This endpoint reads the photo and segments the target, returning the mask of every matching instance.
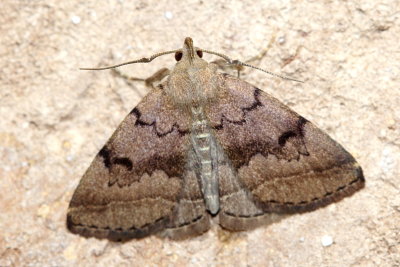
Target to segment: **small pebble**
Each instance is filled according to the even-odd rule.
[[[165,18],[170,19],[174,18],[173,17],[173,16],[172,12],[168,11],[166,11],[164,15],[165,15]]]
[[[79,24],[81,22],[81,18],[79,16],[73,15],[71,18],[72,23],[77,24]]]
[[[321,238],[321,242],[322,246],[327,247],[332,245],[333,243],[333,238],[330,236],[326,235]]]
[[[286,41],[285,37],[283,36],[282,36],[278,38],[278,43],[281,45],[285,43]]]
[[[67,155],[66,160],[70,162],[74,160],[74,157],[71,155]]]

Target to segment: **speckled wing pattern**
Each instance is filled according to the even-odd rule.
[[[146,236],[167,229],[166,235],[184,236],[198,234],[207,230],[209,226],[208,216],[206,212],[200,190],[187,163],[189,146],[188,133],[188,118],[183,117],[178,109],[174,109],[167,99],[161,87],[152,90],[124,120],[106,144],[100,151],[83,177],[71,200],[67,216],[67,226],[71,232],[89,237],[106,238],[115,241],[122,241]]]
[[[220,190],[221,198],[229,201],[222,201],[220,213],[220,223],[223,227],[234,230],[243,230],[251,228],[254,224],[254,218],[268,213],[287,214],[297,212],[310,211],[350,195],[364,186],[364,179],[361,167],[357,163],[354,158],[337,143],[311,123],[291,110],[276,99],[246,82],[231,76],[223,75],[225,95],[217,104],[211,106],[207,113],[215,133],[216,138],[229,161],[237,180],[220,178]],[[232,190],[232,181],[237,184],[236,189]],[[246,205],[239,205],[240,200],[247,201]]]

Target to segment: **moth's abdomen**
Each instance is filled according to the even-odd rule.
[[[219,207],[218,168],[218,157],[215,137],[213,135],[207,121],[201,106],[191,108],[192,118],[192,122],[191,141],[196,157],[198,168],[197,174],[200,179],[200,184],[204,198],[205,203],[207,210],[209,210],[211,214],[215,214],[219,211]]]

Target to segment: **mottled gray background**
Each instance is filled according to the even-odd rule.
[[[400,92],[399,88],[400,66],[400,4],[398,0],[362,1],[250,1],[130,1],[126,0],[84,1],[2,0],[0,13],[0,266],[156,266],[400,266]],[[266,56],[254,64],[272,71],[304,80],[304,84],[285,81],[251,69],[246,69],[242,78],[275,96],[327,132],[355,156],[363,168],[367,181],[367,188],[341,202],[311,213],[293,216],[276,224],[237,234],[230,234],[216,227],[204,235],[182,242],[174,242],[151,237],[122,244],[83,238],[69,233],[64,226],[68,203],[79,180],[95,155],[125,116],[148,90],[140,82],[130,86],[107,71],[79,71],[78,67],[104,65],[149,56],[156,52],[180,48],[185,36],[191,36],[198,47],[224,52],[234,58],[246,60],[267,49]],[[172,67],[175,60],[171,54],[148,64],[123,67],[121,71],[137,77],[147,77],[161,67]],[[334,239],[331,245],[323,246],[321,240],[325,235]]]

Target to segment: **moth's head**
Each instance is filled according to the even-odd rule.
[[[204,65],[204,63],[206,63],[202,58],[203,54],[202,50],[198,48],[193,46],[193,42],[192,38],[188,37],[186,37],[184,41],[184,44],[182,49],[178,50],[175,54],[175,58],[177,62],[177,66],[180,65],[187,67],[199,65]]]
[[[168,86],[165,87],[165,91],[170,97],[175,104],[186,107],[190,107],[194,105],[204,105],[215,99],[218,92],[217,88],[218,88],[216,67],[214,64],[210,64],[201,58],[203,53],[202,50],[193,46],[193,41],[190,37],[186,37],[184,43],[183,48],[175,51],[175,57],[177,62],[170,74],[167,81]]]

